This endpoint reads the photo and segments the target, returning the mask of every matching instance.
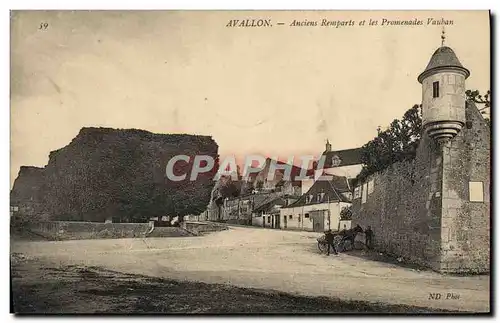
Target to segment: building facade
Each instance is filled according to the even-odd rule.
[[[297,201],[299,197],[295,196],[287,196],[278,197],[273,199],[268,202],[263,204],[254,210],[252,217],[252,225],[267,228],[281,229],[280,221],[281,220],[280,211],[282,207],[285,207]]]
[[[360,173],[362,168],[361,153],[361,148],[357,148],[342,150],[332,151],[332,147],[328,140],[327,140],[324,152],[320,157],[324,158],[324,163],[323,167],[314,167],[314,174],[313,178],[302,181],[301,190],[304,195],[312,186],[317,179],[322,175],[334,175],[347,178],[348,179],[353,179]]]
[[[322,232],[329,229],[334,231],[338,231],[342,229],[341,225],[341,213],[342,209],[351,206],[351,199],[350,201],[351,192],[347,178],[333,175],[331,180],[319,180],[315,181],[311,188],[295,202],[287,206],[280,208],[280,229],[288,229],[309,231]]]

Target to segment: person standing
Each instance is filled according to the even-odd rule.
[[[338,253],[334,245],[334,235],[331,230],[327,230],[325,233],[325,239],[327,243],[327,254],[329,257],[330,253],[330,248],[332,248],[334,254],[337,255],[338,255]]]
[[[364,233],[365,233],[365,243],[368,249],[372,249],[372,245],[373,231],[371,230],[371,226],[368,226]]]

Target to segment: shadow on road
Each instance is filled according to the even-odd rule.
[[[366,245],[360,242],[356,241],[353,249],[347,251],[343,251],[343,253],[348,255],[366,260],[374,261],[392,265],[400,267],[412,269],[418,271],[429,271],[429,269],[420,265],[407,262],[400,258],[383,253],[373,250],[369,250]]]

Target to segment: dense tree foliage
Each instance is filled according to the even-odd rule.
[[[363,164],[362,170],[355,180],[358,182],[362,181],[368,176],[374,173],[385,169],[394,162],[414,158],[421,136],[422,128],[421,107],[415,104],[412,108],[405,112],[401,120],[395,119],[386,130],[378,129],[378,135],[362,147],[361,159]]]
[[[490,100],[491,98],[491,94],[489,89],[483,97],[478,90],[467,90],[465,94],[466,94],[466,99],[471,100],[477,104],[483,105],[482,107],[478,109],[485,118],[486,121],[489,126],[490,124],[490,119],[489,119],[491,104]]]
[[[212,171],[202,174],[194,181],[189,181],[194,155],[208,155],[217,160],[217,144],[210,137],[186,135],[162,135],[134,129],[120,130],[105,128],[84,128],[69,145],[50,154],[49,161],[43,172],[46,186],[43,199],[44,211],[57,220],[90,221],[104,221],[107,217],[120,222],[145,222],[151,217],[162,216],[182,216],[190,214],[198,214],[204,211],[210,200],[210,194],[214,184],[213,177],[218,166],[218,161]],[[181,154],[191,156],[190,163],[176,162],[173,172],[178,175],[187,173],[186,180],[177,182],[169,180],[166,176],[166,164],[173,156]]]
[[[490,108],[491,102],[490,103],[490,98],[491,94],[489,89],[484,96],[480,94],[478,90],[467,90],[465,94],[468,100],[471,100],[479,104],[484,104],[484,107],[478,110],[483,111]]]
[[[225,198],[238,197],[241,193],[241,188],[242,184],[241,180],[233,180],[231,176],[227,175],[222,175],[213,188],[211,200],[217,204],[215,205],[222,205]]]
[[[237,169],[230,174],[222,175],[217,182],[216,182],[211,194],[211,202],[213,202],[218,206],[222,205],[224,200],[228,198],[236,197],[242,195],[242,192],[245,191],[244,184],[242,180],[241,168],[237,165]]]
[[[352,218],[352,205],[350,205],[350,206],[342,208],[341,212],[340,213],[340,220],[351,220]]]
[[[254,183],[250,180],[243,180],[241,184],[240,195],[243,196],[250,194],[254,191],[255,187],[254,188]]]

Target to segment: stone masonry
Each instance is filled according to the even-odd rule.
[[[359,190],[367,194],[366,198],[356,197],[353,202],[353,225],[359,224],[364,228],[371,226],[374,233],[374,246],[376,250],[403,257],[407,261],[426,266],[440,272],[457,273],[480,273],[489,272],[490,232],[490,129],[472,101],[466,103],[466,124],[458,135],[450,141],[440,146],[424,133],[414,160],[395,163],[387,169],[368,178]],[[469,190],[470,182],[483,183],[483,201],[470,201]]]

